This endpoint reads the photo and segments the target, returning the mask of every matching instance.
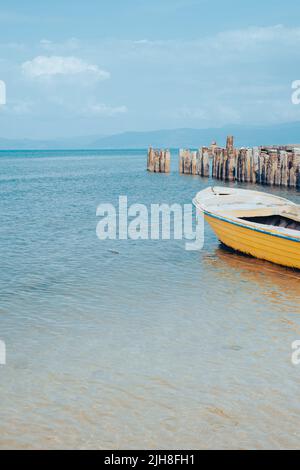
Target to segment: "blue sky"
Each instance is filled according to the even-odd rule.
[[[268,124],[300,120],[300,107],[291,104],[291,82],[300,78],[300,2],[269,0],[260,1],[222,0],[142,0],[78,1],[54,0],[50,2],[11,0],[0,7],[0,78],[7,84],[7,105],[0,108],[0,137],[17,138],[50,138],[83,135],[102,135],[131,130],[146,130],[183,127],[217,127],[230,124]]]

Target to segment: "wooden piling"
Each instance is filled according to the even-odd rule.
[[[148,150],[147,163],[147,170],[151,172],[164,173],[169,173],[170,171],[170,162],[171,158],[169,150],[162,150],[154,149],[150,146]]]
[[[179,173],[183,174],[198,175],[204,177],[209,177],[211,172],[213,178],[231,182],[235,181],[249,183],[297,188],[300,188],[300,148],[289,146],[274,146],[246,148],[235,148],[233,136],[228,136],[226,143],[226,148],[220,148],[214,141],[210,147],[202,147],[197,150],[183,149],[179,149]],[[170,150],[158,150],[150,147],[148,151],[147,169],[151,172],[170,173]]]
[[[258,147],[254,147],[253,150],[253,155],[252,153],[253,158],[252,167],[252,171],[251,182],[255,184],[255,183],[259,183],[259,149]]]
[[[209,148],[203,147],[195,151],[191,151],[187,149],[180,149],[179,154],[179,172],[182,174],[199,175],[205,177],[209,177],[210,169],[210,155]]]
[[[150,147],[148,151],[147,169],[147,170],[153,172],[154,170],[154,151],[152,147]]]
[[[170,173],[171,157],[170,151],[169,150],[165,150],[165,173]]]
[[[225,149],[217,148],[214,153],[212,167],[212,177],[218,179],[225,181],[235,181],[258,184],[295,187],[300,188],[300,148],[296,148],[288,146],[277,146],[246,148],[235,149],[233,143],[233,136],[228,136]]]
[[[199,167],[198,174],[201,176],[205,177],[209,177],[210,169],[210,158],[209,149],[206,147],[202,147],[202,149],[199,149],[198,152]]]

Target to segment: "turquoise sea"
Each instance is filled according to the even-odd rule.
[[[300,366],[293,365],[291,343],[300,338],[300,273],[222,250],[213,232],[206,226],[205,247],[200,251],[186,251],[182,240],[132,241],[100,241],[96,235],[96,207],[103,202],[117,204],[119,195],[128,195],[128,203],[190,203],[196,192],[214,183],[206,179],[177,174],[177,152],[173,152],[171,175],[150,174],[146,172],[146,151],[119,150],[115,151],[0,151],[0,340],[5,341],[7,352],[6,365],[0,366],[0,448],[95,448],[116,449],[155,448],[163,449],[242,448],[299,448],[300,436]],[[300,203],[299,192],[258,187],[270,191]]]

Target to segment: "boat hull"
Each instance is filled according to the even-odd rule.
[[[225,245],[235,250],[257,258],[265,260],[284,266],[300,269],[300,240],[295,239],[281,235],[261,230],[234,222],[223,217],[217,216],[205,211],[205,218],[221,242]]]

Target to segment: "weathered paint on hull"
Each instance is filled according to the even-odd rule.
[[[287,237],[277,235],[253,229],[246,226],[233,223],[221,217],[216,217],[211,214],[205,212],[205,218],[212,228],[221,242],[225,245],[233,249],[249,255],[281,265],[293,268],[300,269],[300,240],[294,240]]]

